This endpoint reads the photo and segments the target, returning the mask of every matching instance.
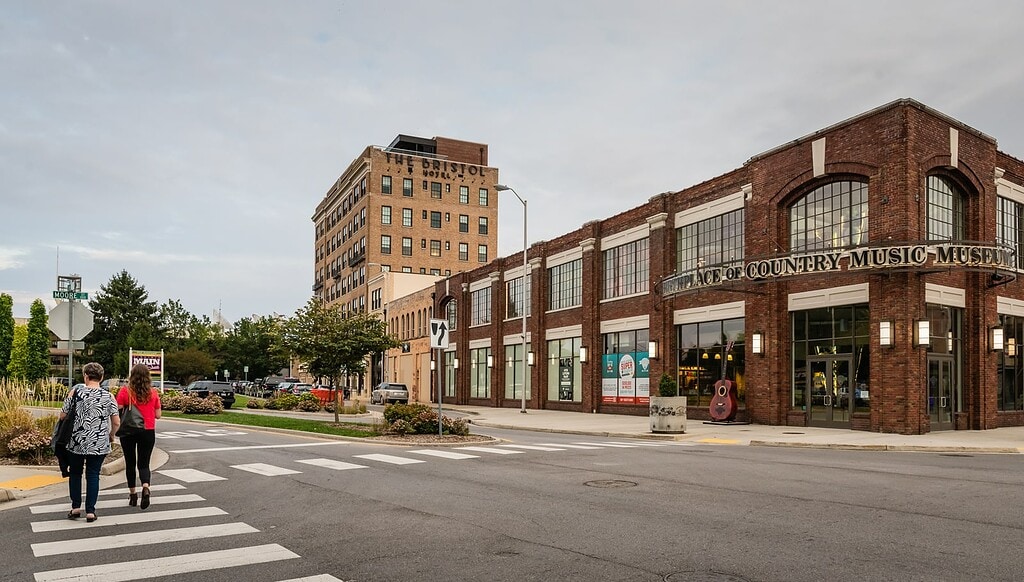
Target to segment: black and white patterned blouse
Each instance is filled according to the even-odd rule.
[[[117,414],[116,402],[110,392],[103,388],[77,385],[74,390],[77,395],[77,400],[69,394],[63,405],[62,410],[66,415],[74,401],[76,405],[76,413],[71,440],[67,447],[69,452],[81,455],[104,455],[111,452],[110,433],[110,417]]]

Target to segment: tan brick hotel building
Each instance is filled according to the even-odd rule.
[[[994,138],[913,100],[898,100],[752,157],[737,169],[681,191],[656,195],[630,210],[529,247],[529,273],[523,273],[522,254],[491,260],[435,283],[435,312],[449,317],[452,344],[443,355],[445,402],[517,408],[525,386],[528,407],[576,411],[645,414],[662,373],[674,376],[688,400],[690,418],[707,418],[715,381],[728,377],[738,389],[739,418],[770,425],[821,426],[908,434],[1024,425],[1024,363],[1018,361],[1024,326],[1024,162],[1000,151]],[[521,320],[525,311],[528,326],[527,355],[522,351]],[[521,360],[534,355],[526,379],[521,377]],[[497,182],[488,176],[472,186],[486,189]]]

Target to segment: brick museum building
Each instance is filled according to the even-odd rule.
[[[683,190],[659,194],[622,213],[529,247],[526,273],[521,252],[456,272],[434,284],[434,313],[449,320],[451,342],[441,359],[444,402],[501,407],[541,409],[645,415],[663,373],[673,377],[688,400],[688,417],[707,419],[717,380],[731,379],[738,399],[737,419],[772,425],[817,426],[909,434],[1024,425],[1024,363],[1017,361],[1024,331],[1024,187],[1024,162],[998,150],[996,139],[911,99],[892,102],[750,158],[735,170]],[[525,351],[522,336],[523,316],[528,321]]]

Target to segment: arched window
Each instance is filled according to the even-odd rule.
[[[823,249],[858,245],[868,242],[868,188],[866,183],[855,181],[836,181],[818,187],[793,204],[790,209],[790,251]]]
[[[964,235],[963,220],[963,197],[957,188],[948,180],[939,176],[929,176],[927,182],[928,203],[927,208],[927,239],[932,240],[962,240]]]

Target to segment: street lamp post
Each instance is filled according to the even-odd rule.
[[[511,191],[523,205],[523,255],[522,296],[522,311],[521,315],[522,319],[522,379],[523,385],[521,399],[521,413],[527,413],[526,406],[527,358],[527,327],[526,312],[528,299],[526,289],[528,263],[527,260],[528,244],[527,233],[527,200],[523,199],[514,189],[506,185],[500,184],[496,184],[495,189],[500,192],[505,191]]]

